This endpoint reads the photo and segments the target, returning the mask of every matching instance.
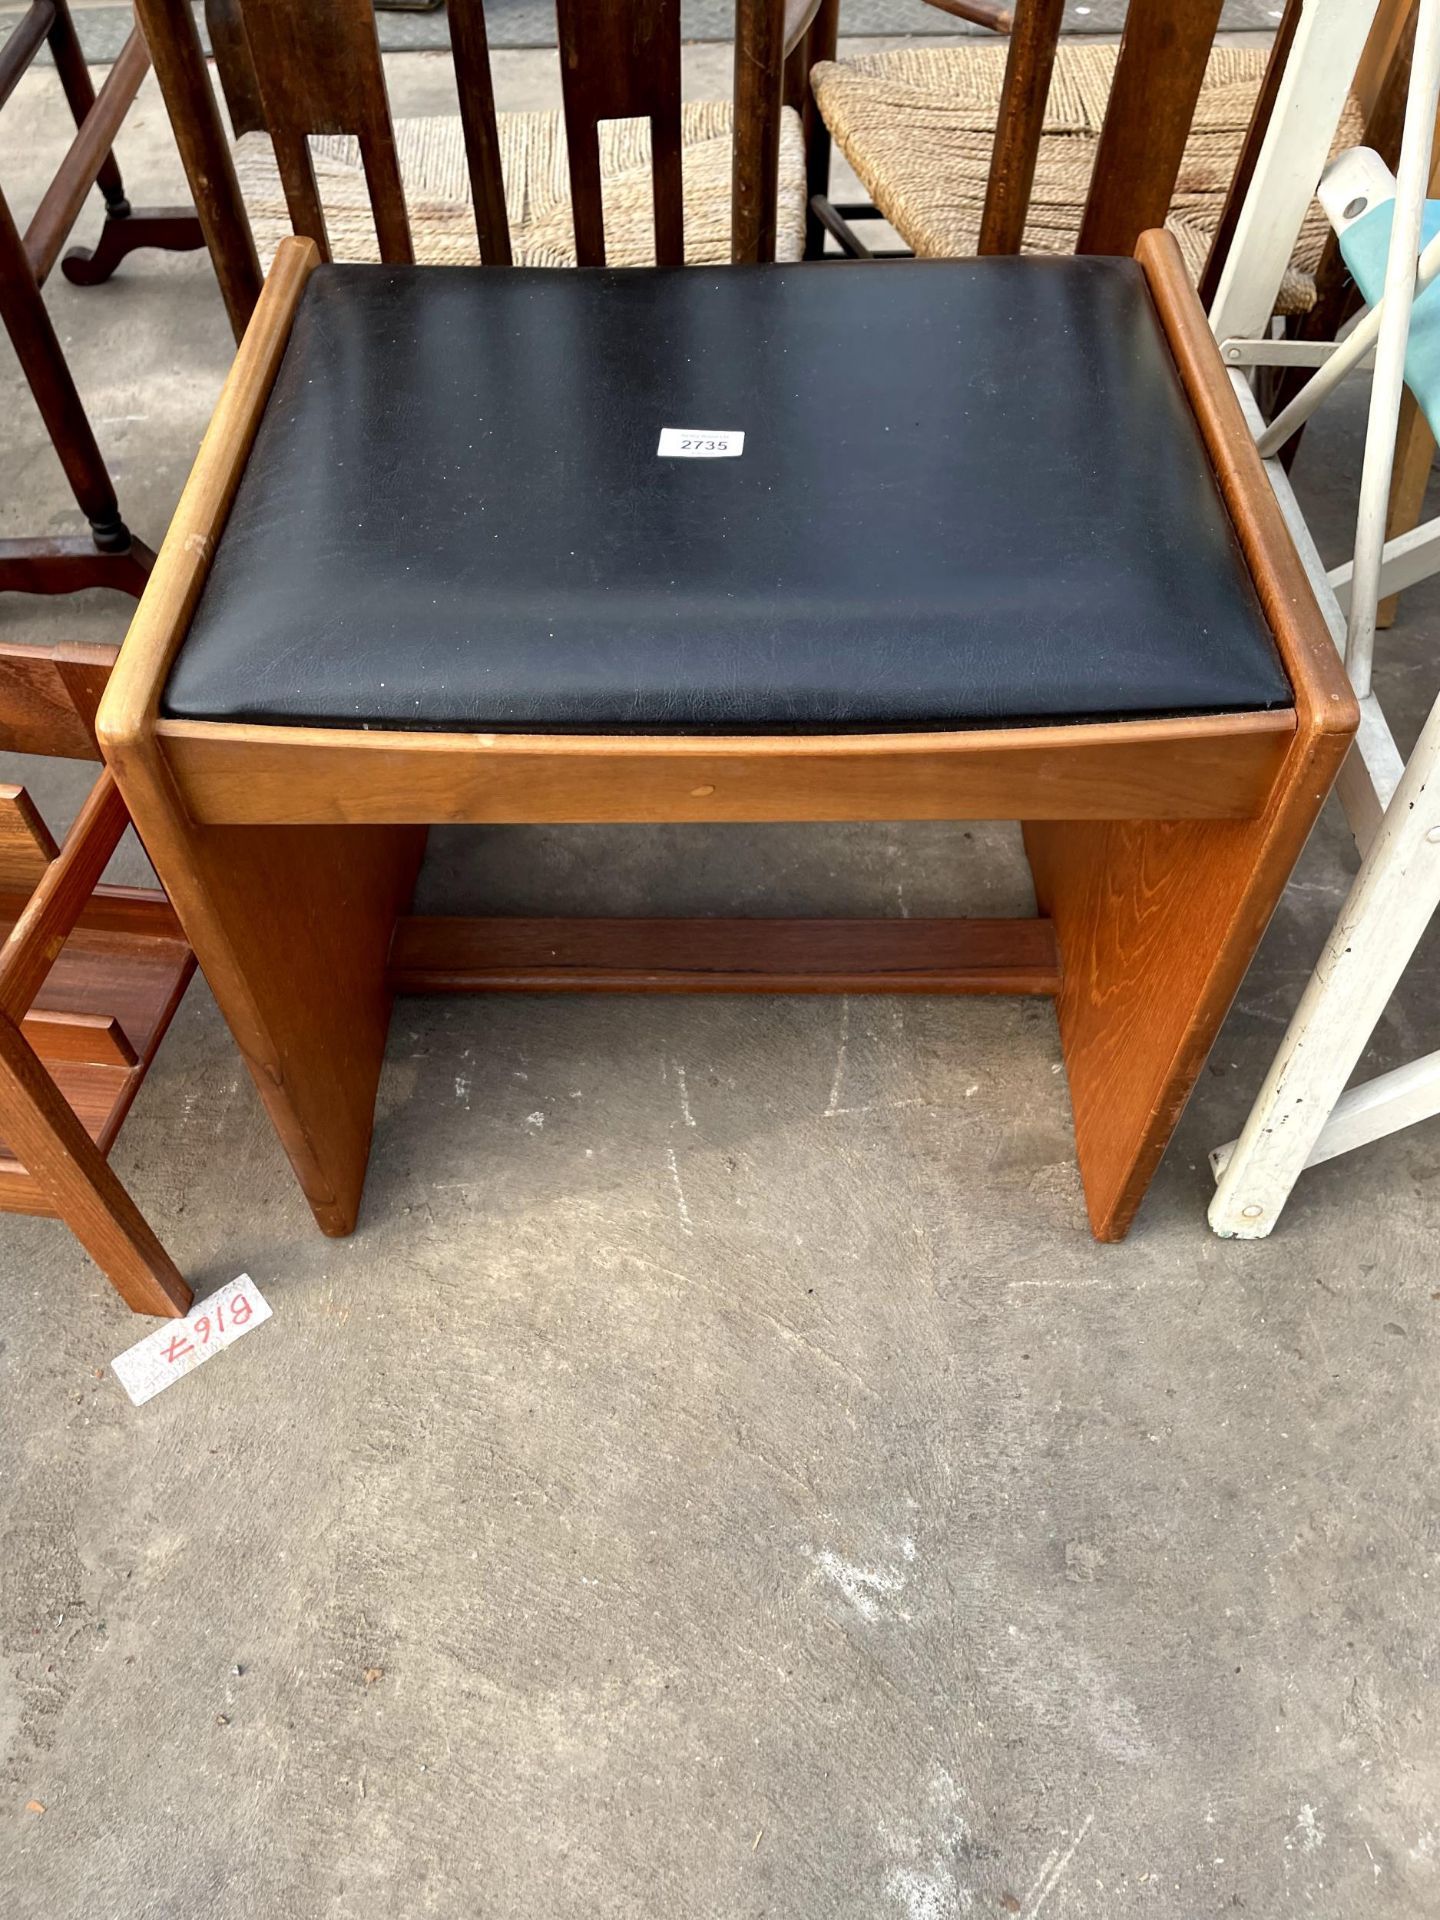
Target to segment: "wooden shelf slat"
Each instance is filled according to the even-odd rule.
[[[53,1045],[41,1045],[33,1020],[25,1021],[24,1035],[44,1061],[52,1079],[101,1151],[108,1152],[134,1099],[194,971],[194,957],[184,940],[172,937],[173,915],[164,898],[126,889],[111,904],[133,931],[98,930],[81,925],[70,936],[37,995],[31,1012],[54,1017],[45,1024],[51,1041],[68,1027],[78,1052],[96,1052],[92,1039],[79,1040],[74,1016],[114,1023],[119,1036],[109,1061],[62,1056]],[[0,1212],[49,1213],[41,1193],[0,1140]],[[0,938],[9,932],[9,922],[0,915]],[[133,1056],[134,1065],[123,1065],[121,1048]],[[143,931],[147,918],[157,933]]]
[[[1053,932],[1047,920],[888,919],[884,920],[415,917],[400,919],[391,951],[390,983],[398,992],[553,991],[988,993],[1052,995],[1059,991],[1059,965]]]

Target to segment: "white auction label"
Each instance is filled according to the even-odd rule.
[[[656,457],[705,458],[739,457],[743,452],[745,435],[743,430],[707,431],[666,427],[660,433]]]
[[[141,1405],[272,1315],[270,1307],[249,1275],[243,1274],[194,1306],[183,1319],[172,1321],[144,1338],[113,1361],[112,1368],[135,1406]]]

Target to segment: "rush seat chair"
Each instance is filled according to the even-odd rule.
[[[324,264],[308,238],[283,243],[100,709],[101,745],[322,1228],[344,1235],[357,1219],[392,997],[398,990],[779,990],[1046,994],[1055,997],[1092,1228],[1103,1239],[1123,1236],[1357,724],[1356,707],[1172,240],[1147,232],[1133,257],[563,271]],[[407,913],[429,823],[891,821],[1019,819],[1041,912],[1021,921],[446,920]]]

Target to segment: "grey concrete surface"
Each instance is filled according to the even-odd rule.
[[[203,982],[193,986],[114,1160],[200,1292],[248,1269],[274,1304],[274,1320],[140,1411],[125,1402],[106,1363],[144,1333],[58,1224],[0,1220],[0,1911],[10,1920],[372,1920],[378,1916],[769,1916],[795,1920],[1102,1920],[1239,1913],[1419,1920],[1440,1910],[1438,1128],[1428,1125],[1306,1175],[1273,1241],[1227,1246],[1207,1235],[1205,1150],[1236,1130],[1355,863],[1333,813],[1308,850],[1129,1242],[1101,1249],[1086,1238],[1053,1017],[1045,1004],[853,999],[411,1000],[396,1013],[361,1226],[343,1243],[315,1232]],[[521,832],[439,836],[425,891],[432,902],[605,910],[1024,911],[1029,885],[1009,827]],[[134,524],[158,539],[217,390],[229,340],[205,261],[140,256],[106,289],[49,293]],[[0,363],[0,533],[76,524],[10,358]],[[1377,675],[1407,740],[1434,690],[1440,592],[1413,593]],[[1360,412],[1351,400],[1307,438],[1298,475],[1337,553],[1355,484]],[[48,75],[33,77],[0,120],[5,187],[29,205],[63,133]],[[1436,1043],[1433,943],[1381,1023],[1369,1070]],[[121,149],[138,199],[173,197],[181,180],[150,92]],[[6,635],[122,634],[124,603],[0,605]],[[82,768],[21,768],[61,822],[84,788]]]

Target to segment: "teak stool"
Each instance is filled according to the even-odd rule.
[[[1172,240],[1146,233],[1136,258],[569,272],[319,265],[308,240],[283,244],[101,706],[101,745],[323,1229],[347,1234],[357,1215],[393,992],[492,989],[1018,992],[1055,995],[1092,1227],[1105,1240],[1123,1236],[1357,724],[1357,710]],[[872,922],[416,920],[406,912],[429,822],[891,821],[1021,819],[1042,919]],[[657,452],[663,429],[746,435],[738,458],[671,458]]]

